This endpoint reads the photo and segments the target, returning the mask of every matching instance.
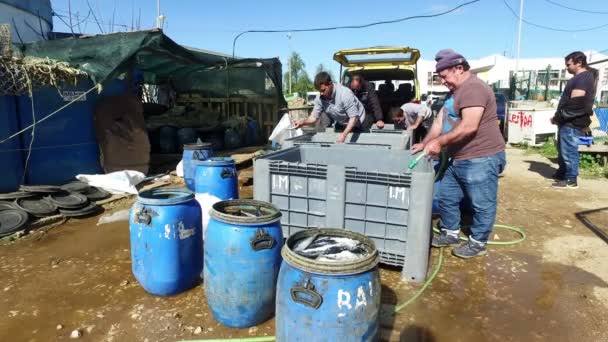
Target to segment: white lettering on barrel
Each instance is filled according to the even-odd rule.
[[[191,237],[195,234],[194,229],[195,228],[185,229],[184,223],[180,221],[178,225],[178,229],[180,241],[181,240]]]
[[[369,289],[370,297],[373,297],[373,290],[372,283],[370,280],[369,285]]]
[[[272,175],[272,188],[275,190],[288,190],[289,188],[289,180],[288,176],[282,175]]]
[[[364,305],[366,306],[367,304],[365,292],[363,288],[363,286],[360,286],[357,291],[357,298],[356,302],[355,309],[359,307],[360,306]]]
[[[389,186],[389,196],[391,199],[395,199],[400,200],[403,202],[405,202],[406,189],[403,187],[397,187]]]
[[[350,303],[351,296],[350,293],[347,292],[341,289],[338,292],[338,306],[341,310],[342,306],[346,306],[349,310],[353,307],[352,306]]]
[[[171,227],[171,225],[170,224],[166,224],[164,229],[165,233],[164,235],[166,239],[170,239]]]

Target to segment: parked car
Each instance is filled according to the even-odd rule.
[[[420,99],[420,86],[417,74],[417,62],[420,57],[419,49],[401,46],[393,47],[375,47],[341,50],[334,53],[334,60],[341,65],[340,70],[343,84],[348,85],[353,74],[360,74],[369,82],[373,84],[377,92],[384,115],[385,122],[391,123],[392,119],[389,114],[391,107],[398,107],[414,99]]]

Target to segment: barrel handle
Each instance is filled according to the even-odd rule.
[[[151,213],[152,213],[148,208],[144,207],[143,207],[134,213],[134,223],[142,224],[140,223],[142,223],[149,226],[151,223],[152,216]]]
[[[199,160],[200,162],[201,158],[199,151],[194,151],[192,155],[192,159],[197,160]]]
[[[269,235],[264,229],[260,228],[256,231],[255,237],[250,242],[251,246],[254,251],[259,251],[265,249],[272,249],[275,244],[274,238]]]
[[[225,179],[226,178],[230,178],[234,176],[234,172],[233,169],[229,168],[224,168],[221,173],[221,177]]]
[[[315,290],[315,286],[310,282],[310,279],[307,279],[305,285],[297,285],[291,288],[290,292],[292,300],[295,302],[303,304],[317,310],[323,302],[322,296]]]

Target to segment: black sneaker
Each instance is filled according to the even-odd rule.
[[[576,180],[560,180],[552,184],[552,187],[562,189],[568,188],[569,189],[574,189],[578,188],[578,185]]]
[[[445,229],[441,229],[440,234],[433,237],[432,242],[433,243],[431,243],[433,247],[445,247],[459,244],[460,240],[459,239],[459,235],[450,234],[449,235],[447,230]]]
[[[560,182],[558,181],[564,180],[564,176],[555,172],[552,176],[548,177],[546,177],[546,180],[556,182]]]
[[[487,254],[486,248],[485,244],[480,243],[470,240],[463,243],[459,246],[453,249],[452,252],[453,255],[461,258],[466,259],[472,258],[477,256],[481,256]]]

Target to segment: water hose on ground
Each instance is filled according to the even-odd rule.
[[[430,276],[423,285],[414,295],[404,302],[397,305],[394,308],[389,314],[394,315],[412,303],[429,287],[440,271],[444,258],[443,252],[444,248],[441,248],[439,252],[439,258],[434,270]],[[506,225],[497,224],[493,227],[510,230],[519,234],[520,238],[510,241],[489,241],[488,245],[512,245],[520,243],[525,240],[527,236],[523,230],[518,228]],[[258,342],[275,341],[275,336],[269,336],[267,337],[234,338],[232,339],[210,339],[198,340],[180,341],[183,342],[223,342],[227,341],[240,342]],[[440,231],[436,228],[433,228],[433,231],[438,233]],[[460,239],[464,241],[469,240],[462,236]]]
[[[439,259],[435,268],[433,272],[430,277],[426,280],[422,287],[410,298],[404,302],[395,306],[394,310],[391,314],[395,314],[415,301],[426,289],[430,285],[437,275],[443,263],[444,256],[443,255],[443,248],[441,248],[439,254]],[[489,241],[488,244],[491,245],[512,245],[520,243],[525,240],[527,236],[523,230],[518,228],[506,225],[496,224],[495,223],[494,227],[501,228],[513,231],[519,234],[521,236],[519,238],[511,241]],[[439,233],[439,229],[433,227],[433,231]],[[459,238],[464,241],[468,241],[468,239],[464,237]]]

